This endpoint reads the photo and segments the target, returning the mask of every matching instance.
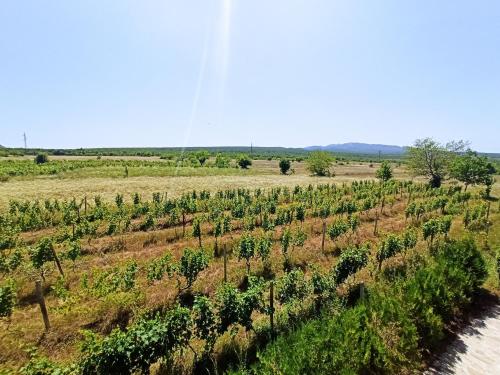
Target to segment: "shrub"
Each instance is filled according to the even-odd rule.
[[[237,161],[238,166],[243,169],[248,169],[248,167],[252,165],[252,160],[247,156],[249,155],[242,154],[238,156]]]
[[[279,163],[279,166],[281,174],[286,175],[288,171],[289,171],[291,167],[291,163],[290,160],[286,159],[281,159]]]
[[[48,162],[49,161],[48,156],[48,155],[44,153],[40,153],[36,155],[34,160],[35,164],[44,164]]]
[[[376,177],[383,182],[387,182],[389,180],[393,177],[393,174],[392,169],[390,165],[387,161],[383,161],[380,167],[376,172]]]
[[[183,276],[186,280],[187,284],[186,288],[190,288],[196,279],[199,273],[208,267],[209,260],[207,254],[202,250],[204,249],[194,250],[186,248],[180,260],[178,267],[178,273]]]

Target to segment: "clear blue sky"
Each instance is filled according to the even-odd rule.
[[[263,0],[59,0],[2,0],[0,8],[0,145],[22,146],[22,133],[26,131],[30,147],[173,146],[256,145],[261,146],[303,146],[354,141],[406,145],[421,137],[431,136],[440,141],[465,138],[481,151],[500,152],[500,1],[422,0],[409,1]]]

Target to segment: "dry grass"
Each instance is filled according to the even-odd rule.
[[[293,163],[294,174],[285,176],[279,174],[278,161],[254,161],[253,167],[248,171],[230,170],[231,174],[237,171],[240,175],[196,176],[183,176],[149,177],[145,176],[124,178],[74,178],[68,179],[46,176],[28,179],[13,179],[0,184],[0,209],[5,208],[10,200],[27,200],[55,198],[61,199],[80,198],[86,195],[90,197],[100,195],[107,200],[112,200],[118,192],[129,198],[133,193],[138,192],[149,199],[153,192],[168,192],[168,196],[175,197],[187,191],[198,190],[206,190],[213,191],[232,188],[269,188],[279,186],[293,187],[297,185],[350,182],[361,179],[373,179],[377,165],[371,167],[366,163],[360,163],[345,165],[338,165],[334,167],[336,176],[331,178],[310,176],[305,167],[305,163]],[[395,168],[395,178],[408,178],[407,172],[401,168]]]

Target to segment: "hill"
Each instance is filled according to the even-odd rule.
[[[380,152],[381,154],[396,155],[404,154],[406,149],[404,147],[393,145],[372,144],[360,143],[346,143],[342,144],[332,144],[325,146],[312,146],[304,148],[309,151],[316,150],[322,150],[326,151],[347,153],[356,154],[377,154]]]

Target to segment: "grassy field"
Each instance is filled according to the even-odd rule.
[[[0,208],[5,208],[10,200],[27,200],[56,198],[60,199],[88,197],[99,195],[108,200],[114,199],[116,193],[123,193],[128,200],[133,193],[138,192],[145,197],[149,198],[153,192],[168,192],[169,196],[176,197],[187,191],[205,189],[211,191],[232,188],[269,188],[275,186],[315,185],[319,183],[335,183],[349,182],[359,179],[373,179],[378,164],[363,163],[337,164],[334,168],[336,177],[328,178],[320,178],[312,176],[308,173],[304,162],[295,162],[291,164],[296,173],[285,176],[280,174],[277,161],[262,161],[256,160],[250,169],[244,170],[233,168],[159,168],[152,171],[151,168],[129,168],[129,178],[124,177],[123,168],[94,168],[65,173],[60,176],[23,177],[13,178],[6,182],[0,182]],[[397,179],[409,178],[408,173],[401,167],[396,167],[394,173]],[[151,176],[152,172],[159,174]]]

